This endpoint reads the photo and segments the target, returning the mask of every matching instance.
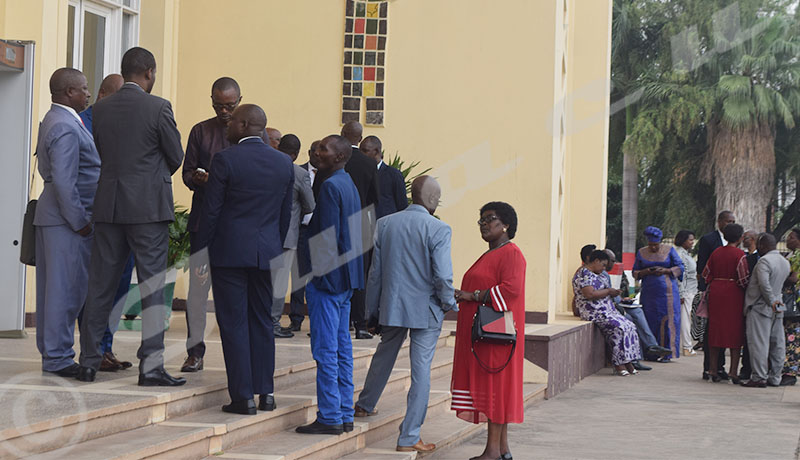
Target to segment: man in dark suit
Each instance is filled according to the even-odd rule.
[[[718,214],[717,225],[718,230],[711,232],[700,238],[698,249],[697,269],[698,283],[698,292],[695,303],[707,288],[706,284],[702,274],[709,259],[714,250],[724,245],[724,237],[722,233],[724,227],[735,222],[735,217],[732,212],[726,210]],[[710,361],[710,352],[707,340],[709,333],[707,326],[702,346],[704,354],[704,368],[702,377],[705,381],[709,379],[708,373]],[[720,349],[719,356],[719,366],[718,375],[724,380],[728,379],[728,374],[724,371],[725,359],[724,349]]]
[[[242,414],[256,414],[254,394],[260,394],[259,410],[274,410],[273,381],[275,351],[272,320],[270,314],[273,290],[270,275],[270,261],[281,256],[291,217],[294,170],[289,157],[265,144],[260,135],[266,125],[266,115],[258,105],[244,104],[235,110],[228,127],[228,138],[233,146],[216,154],[212,162],[204,206],[205,225],[201,229],[201,244],[207,243],[216,316],[220,331],[231,403],[222,407],[223,411]]]
[[[372,159],[361,152],[358,145],[362,138],[363,128],[359,122],[351,121],[344,125],[341,131],[341,136],[347,139],[351,144],[352,154],[345,167],[345,171],[350,175],[358,191],[360,199],[362,212],[362,234],[366,240],[365,242],[371,244],[377,218],[376,211],[380,201],[377,168],[377,163]],[[367,331],[366,312],[366,295],[364,289],[357,289],[353,292],[351,315],[351,321],[355,329],[355,339],[371,339],[372,335]],[[364,261],[365,277],[369,270],[369,262],[371,258],[371,253],[366,253]]]
[[[221,77],[212,84],[211,93],[211,103],[216,116],[195,124],[190,132],[187,143],[186,154],[182,170],[183,182],[193,192],[191,211],[187,227],[190,235],[190,277],[186,308],[187,336],[187,356],[181,368],[181,372],[196,372],[202,370],[205,351],[204,337],[205,333],[208,294],[211,284],[199,268],[207,263],[207,254],[201,251],[206,247],[199,244],[198,238],[200,227],[204,224],[201,217],[205,194],[205,187],[209,177],[208,172],[214,156],[218,152],[232,146],[227,138],[227,126],[231,119],[231,115],[242,99],[240,88],[237,82],[229,77]],[[259,135],[266,143],[268,139],[266,130]]]
[[[95,235],[89,271],[89,287],[81,331],[81,347],[79,381],[93,381],[102,360],[100,345],[106,328],[116,288],[130,253],[134,254],[142,299],[142,341],[136,356],[140,359],[138,384],[144,386],[173,386],[185,384],[185,379],[171,377],[163,367],[165,309],[163,292],[167,267],[168,225],[174,218],[171,175],[179,168],[183,159],[183,152],[170,103],[163,99],[149,94],[155,82],[156,64],[153,55],[143,48],[133,47],[123,55],[121,70],[125,83],[120,90],[94,105],[93,135],[101,160],[101,169],[94,206]]]
[[[383,158],[382,144],[380,140],[377,136],[368,136],[360,143],[360,150],[367,156],[376,161],[378,169],[379,192],[379,201],[376,210],[378,220],[383,217],[408,208],[408,198],[406,192],[405,178],[403,176],[401,171],[384,163]]]

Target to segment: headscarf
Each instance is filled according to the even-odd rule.
[[[657,243],[661,241],[663,236],[663,232],[658,228],[653,226],[649,226],[645,229],[644,233],[649,243]]]

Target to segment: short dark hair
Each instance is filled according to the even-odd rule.
[[[742,236],[744,232],[744,228],[738,224],[730,224],[724,227],[722,232],[725,239],[728,243],[732,243],[738,241]]]
[[[138,47],[134,47],[126,51],[122,59],[121,68],[121,75],[126,79],[133,76],[143,74],[148,70],[156,68],[156,62],[152,53],[144,48]]]
[[[605,262],[609,262],[610,258],[609,254],[603,250],[595,249],[589,254],[588,258],[588,262],[592,262],[598,260]]]
[[[508,203],[496,201],[497,202],[490,202],[484,205],[480,210],[479,216],[488,210],[494,211],[502,223],[508,225],[507,233],[509,240],[513,239],[516,233],[518,224],[517,215],[513,207]]]
[[[376,147],[380,153],[381,149],[382,151],[382,143],[380,139],[376,136],[372,135],[366,137],[362,140],[362,144],[367,142],[367,145]]]
[[[800,239],[800,228],[796,227],[789,232],[794,234],[796,238]]]
[[[222,92],[227,90],[232,89],[239,95],[241,94],[240,88],[237,82],[233,78],[227,77],[221,77],[215,81],[212,85],[212,94],[214,91],[218,91]]]
[[[727,216],[733,214],[733,212],[729,210],[723,210],[718,214],[717,219],[718,221],[721,220]]]
[[[592,244],[587,244],[581,248],[580,254],[582,262],[587,262],[588,258],[591,254],[596,248],[596,245]]]
[[[345,161],[349,160],[352,155],[352,145],[348,139],[340,135],[333,134],[326,137],[326,139],[332,139],[327,143],[329,150],[332,146],[336,153],[342,153],[345,157]]]
[[[676,235],[674,240],[674,244],[677,246],[681,246],[687,241],[690,236],[695,236],[695,233],[690,230],[687,230],[683,229],[685,230],[680,230]]]
[[[278,146],[278,150],[284,153],[291,155],[298,155],[300,151],[301,147],[301,143],[299,139],[296,135],[292,134],[287,134],[282,136]]]

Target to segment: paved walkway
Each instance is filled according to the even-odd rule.
[[[513,457],[520,460],[540,459],[798,459],[796,452],[800,430],[800,387],[749,389],[726,383],[711,383],[701,380],[702,356],[685,357],[668,364],[653,363],[654,370],[627,377],[612,376],[608,367],[556,397],[533,406],[526,411],[524,424],[509,426],[509,436]],[[432,460],[456,459],[463,460],[481,453],[485,442],[485,432],[465,444],[428,457]]]

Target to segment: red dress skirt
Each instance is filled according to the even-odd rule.
[[[524,296],[526,261],[519,248],[512,242],[482,255],[465,274],[460,289],[469,292],[476,290],[490,290],[491,306],[497,311],[512,311],[517,335],[517,345],[509,364],[500,372],[492,374],[484,370],[478,362],[472,352],[471,329],[478,302],[463,302],[459,304],[451,390],[453,397],[451,407],[461,419],[474,423],[481,423],[489,420],[494,423],[522,423],[524,417],[523,396],[524,318]],[[481,343],[476,343],[475,352],[487,368],[497,368],[502,366],[508,358],[512,346]]]
[[[703,272],[703,276],[708,286],[708,344],[713,347],[726,348],[740,348],[744,342],[745,319],[743,313],[745,288],[748,277],[748,268],[744,252],[736,247],[724,246],[715,250],[711,255]]]

